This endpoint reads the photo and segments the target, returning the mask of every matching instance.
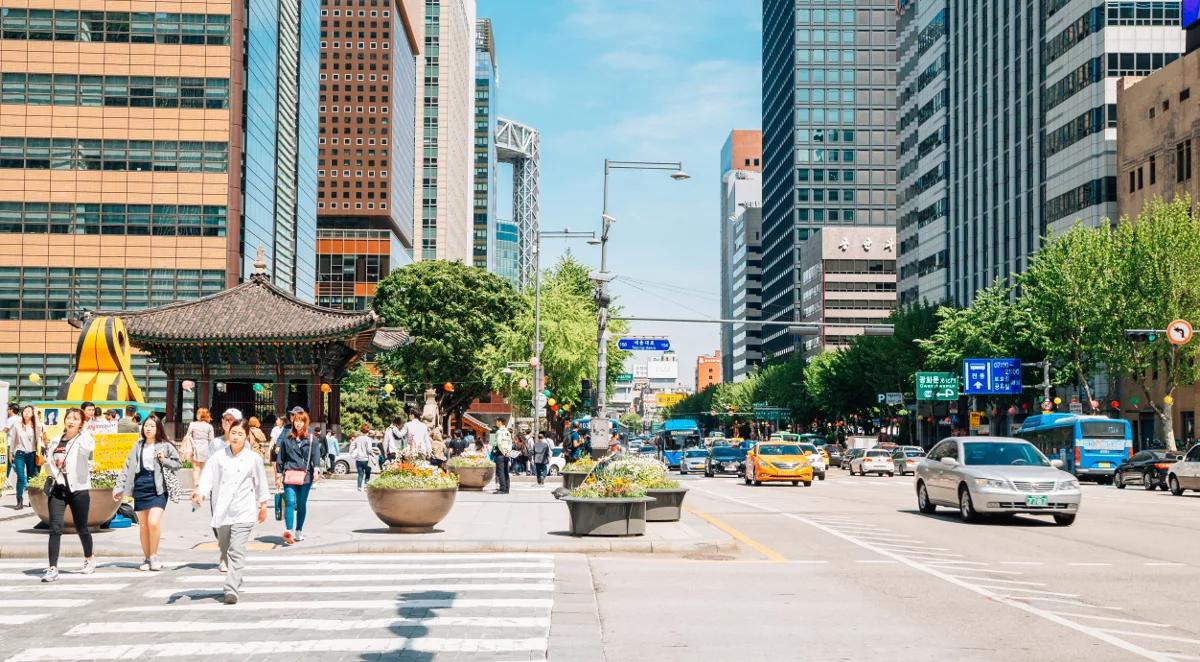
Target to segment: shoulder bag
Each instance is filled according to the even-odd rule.
[[[311,466],[311,446],[306,461],[306,468],[302,470],[294,469],[285,470],[283,478],[284,485],[303,485],[308,477],[308,466]],[[286,442],[281,440],[280,449],[281,454],[286,455]]]
[[[163,477],[164,487],[167,493],[169,500],[173,503],[178,503],[183,495],[183,490],[175,470],[169,469],[163,465],[161,460],[158,460]]]
[[[183,459],[190,462],[193,458],[194,454],[194,441],[191,423],[189,426],[182,440],[180,454]]]

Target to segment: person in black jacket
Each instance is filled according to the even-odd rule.
[[[291,426],[286,435],[281,435],[277,444],[276,475],[276,489],[283,488],[285,528],[282,539],[288,546],[304,539],[303,529],[306,516],[308,496],[312,486],[319,479],[320,445],[309,430],[309,416],[301,409],[297,412],[294,408],[291,420]]]

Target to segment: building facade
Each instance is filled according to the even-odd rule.
[[[906,304],[919,302],[940,303],[948,298],[948,177],[948,123],[949,63],[946,0],[910,0],[900,4],[897,18],[898,60],[898,109],[897,152],[898,174],[897,210],[899,301]]]
[[[802,322],[832,325],[820,327],[820,335],[805,338],[803,350],[806,357],[810,358],[823,351],[846,348],[853,337],[864,334],[862,325],[884,323],[896,306],[897,266],[894,228],[880,227],[825,227],[810,234],[801,250],[803,256],[799,290]]]
[[[722,356],[720,350],[716,350],[713,355],[701,355],[696,358],[695,379],[695,391],[698,392],[703,390],[709,386],[721,383],[722,379],[722,364],[721,360]]]
[[[472,264],[494,272],[496,267],[496,245],[497,236],[496,202],[497,168],[495,132],[499,75],[492,24],[490,19],[483,18],[476,21],[473,167],[473,207]]]
[[[316,0],[284,4],[262,0],[181,2],[162,0],[145,12],[98,2],[95,9],[81,10],[78,2],[36,2],[36,9],[7,3],[0,10],[0,222],[9,249],[0,258],[0,278],[5,283],[0,308],[0,379],[11,383],[10,398],[27,401],[51,395],[71,371],[78,332],[66,322],[88,310],[132,310],[211,294],[250,277],[257,247],[264,248],[266,269],[274,283],[306,301],[314,300],[317,181],[316,177],[320,6]],[[133,358],[135,373],[153,404],[166,402],[165,377],[139,355]]]
[[[729,135],[721,151],[720,164],[721,182],[719,223],[720,231],[721,318],[734,320],[733,309],[733,234],[732,225],[740,210],[748,206],[761,206],[761,170],[762,136],[761,131],[734,130]],[[721,324],[722,377],[729,382],[734,378],[733,361],[733,346],[734,324]],[[752,332],[758,333],[757,326]]]
[[[391,270],[412,262],[415,197],[416,103],[416,65],[420,52],[424,9],[418,0],[322,0],[318,167],[317,304],[356,311],[369,308],[377,282]]]
[[[470,264],[473,260],[472,215],[473,149],[476,23],[475,18],[475,0],[425,0],[424,50],[419,89],[421,101],[420,164],[420,214],[414,229],[414,258],[420,260],[455,260]]]
[[[762,363],[762,327],[751,322],[762,319],[761,252],[762,207],[747,207],[741,209],[732,222],[731,271],[731,311],[733,319],[750,321],[732,325],[731,348],[733,355],[730,363],[733,374],[724,378],[738,383],[749,376],[754,369]]]
[[[763,317],[776,322],[800,319],[798,279],[802,257],[798,249],[810,233],[825,226],[895,226],[896,150],[896,2],[892,0],[861,0],[852,6],[803,0],[763,0],[763,242]],[[791,354],[802,340],[785,326],[772,326],[763,330],[764,360],[780,360]]]

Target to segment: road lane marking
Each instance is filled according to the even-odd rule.
[[[19,614],[15,615],[5,614],[0,614],[0,625],[21,625],[31,623],[40,620],[49,616],[49,614]]]
[[[1178,567],[1185,566],[1185,563],[1171,562],[1147,562],[1143,565],[1149,566],[1170,567]]]
[[[975,580],[1007,584],[1031,586],[1046,586],[1047,584],[1039,582],[1034,582],[1002,579],[990,577],[967,576],[961,575],[949,575],[960,579]]]
[[[783,562],[787,561],[786,557],[773,549],[757,541],[714,516],[706,512],[697,510],[689,506],[685,506],[684,510],[706,521],[729,535],[736,540],[747,545],[768,559],[775,562]]]
[[[76,580],[91,581],[97,581],[118,578],[149,577],[148,573],[135,570],[121,571],[101,572],[94,574],[60,573],[59,581],[72,581]],[[18,581],[23,582],[40,579],[41,572],[37,574],[10,573],[0,574],[0,582]]]
[[[186,631],[190,633],[203,632],[270,630],[278,631],[299,630],[307,632],[365,630],[404,627],[527,628],[549,628],[550,617],[510,617],[432,616],[427,618],[415,617],[406,618],[401,617],[370,619],[315,619],[281,618],[257,621],[234,621],[214,622],[192,621],[187,623]],[[66,631],[65,636],[105,635],[116,631],[126,634],[171,632],[179,629],[181,623],[174,621],[157,622],[140,620],[128,622],[90,622],[77,625]]]
[[[959,572],[975,572],[1004,575],[1017,576],[1024,575],[1024,573],[1017,571],[979,568],[965,567],[951,567],[947,568]]]
[[[1043,565],[1043,562],[1023,561],[1000,561],[999,563],[1002,565],[1009,565],[1032,566],[1038,566]]]
[[[245,583],[289,583],[301,585],[312,582],[343,582],[418,581],[457,579],[486,579],[490,580],[503,579],[554,580],[554,573],[448,573],[414,574],[302,575],[246,575]],[[215,577],[194,575],[175,578],[177,583],[212,583]]]
[[[14,608],[18,607],[23,608],[58,607],[81,607],[89,604],[93,601],[89,599],[23,599],[9,600],[0,601],[0,609]]]
[[[548,570],[554,567],[553,562],[516,563],[512,562],[484,563],[438,563],[420,564],[354,563],[315,563],[283,564],[270,563],[266,564],[250,563],[246,565],[246,571],[269,570],[283,570],[295,572],[352,570],[357,571],[372,570],[405,572],[412,571],[439,570],[489,570],[506,573],[510,570]],[[199,564],[207,565],[215,570],[217,563]]]
[[[1079,594],[1056,592],[1005,586],[989,586],[985,584],[975,584],[977,588],[1004,590],[1002,591],[1018,591],[1024,593],[1028,593],[1065,598],[1081,598]],[[979,578],[984,581],[994,581],[989,578]]]
[[[1178,637],[1140,632],[1114,629],[1103,629],[1103,631],[1117,634],[1130,635],[1153,639],[1183,643],[1194,644],[1200,644],[1200,639]]]
[[[915,560],[908,559],[898,554],[857,539],[812,520],[776,509],[750,504],[740,499],[697,487],[697,491],[735,503],[739,503],[801,522],[883,556],[890,557],[914,569],[977,594],[1084,634],[1146,659],[1166,662],[1173,659],[1166,654],[1151,650],[1098,628],[1075,622],[1046,610],[997,592],[1013,590],[995,586],[996,591],[951,576],[940,569]]]
[[[928,547],[920,545],[912,545],[891,543],[879,542],[874,542],[873,544],[887,548],[907,549],[922,550],[932,552],[951,552],[950,548],[936,547]]]
[[[0,586],[0,593],[33,592],[68,592],[73,593],[96,592],[108,592],[119,591],[130,586],[124,583],[110,584],[55,585],[48,585],[32,581],[24,585]]]
[[[1076,600],[1067,600],[1054,598],[1035,596],[1021,596],[1011,595],[1009,596],[998,596],[1003,598],[1015,600],[1026,600],[1064,604],[1073,606],[1114,611],[1124,611],[1124,608],[1120,607],[1094,605]]]
[[[259,612],[268,612],[278,610],[294,610],[302,603],[304,611],[345,609],[351,610],[442,609],[486,608],[493,609],[550,609],[553,605],[553,599],[516,598],[481,599],[448,598],[444,599],[423,599],[306,601],[299,603],[294,600],[269,602],[241,603],[232,606],[217,602],[203,602],[195,604],[182,603],[171,605],[156,605],[116,608],[112,612],[131,613],[153,612],[162,614],[163,610],[182,611],[214,611],[231,610]],[[3,601],[5,606],[11,605],[11,601]],[[73,604],[53,606],[83,606]],[[69,601],[86,603],[90,601]]]
[[[1156,627],[1172,627],[1168,624],[1139,620],[1118,618],[1079,613],[1067,612],[1052,612],[1060,615],[1081,618],[1087,618],[1109,622],[1124,623],[1134,625],[1142,625]]]
[[[390,592],[399,593],[440,592],[452,593],[467,592],[531,592],[554,591],[553,583],[537,584],[511,583],[513,584],[424,584],[390,585],[363,584],[332,586],[305,586],[299,590],[295,585],[287,586],[246,586],[240,592],[250,594],[273,594],[364,593]],[[143,592],[143,596],[156,599],[167,598],[177,599],[183,597],[197,598],[218,597],[224,594],[222,589],[186,589],[180,590],[163,589]],[[210,583],[217,584],[221,582],[220,578],[210,578]]]
[[[1076,567],[1094,567],[1111,566],[1111,563],[1085,562],[1070,562],[1066,565]]]
[[[990,564],[984,562],[960,560],[929,560],[926,565],[935,566],[949,566],[951,567],[959,565],[980,566],[986,566]]]
[[[515,653],[544,652],[548,646],[548,637],[517,639],[466,639],[434,638],[421,636],[366,639],[288,640],[283,644],[290,655],[301,657],[303,653],[369,653],[372,657],[409,652],[432,653]],[[259,655],[279,654],[281,641],[219,642],[202,642],[196,641],[153,644],[127,644],[104,646],[54,647],[29,649],[9,658],[9,662],[34,662],[83,659],[102,660],[178,657],[221,656],[243,659]]]
[[[281,562],[295,561],[314,562],[351,561],[358,563],[379,562],[393,563],[400,565],[413,561],[435,561],[444,563],[456,559],[485,561],[506,560],[522,561],[543,560],[553,560],[553,553],[458,553],[448,552],[441,554],[365,554],[361,555],[351,554],[265,554],[261,555],[253,554],[247,556],[249,566],[256,561]]]
[[[867,559],[863,560],[855,560],[856,563],[865,564],[894,564],[898,561],[893,560],[883,559]]]

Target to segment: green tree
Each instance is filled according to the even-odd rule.
[[[387,325],[401,327],[413,336],[413,343],[380,355],[379,363],[394,373],[396,386],[405,391],[420,393],[426,388],[436,388],[439,408],[444,413],[461,413],[474,399],[487,393],[490,385],[480,368],[484,349],[497,342],[514,319],[516,293],[508,282],[483,269],[449,261],[423,261],[395,270],[378,284],[373,306]],[[453,392],[440,388],[443,383],[453,383]]]
[[[638,433],[642,430],[643,418],[635,412],[627,412],[620,417],[619,422],[633,433]]]
[[[938,326],[930,339],[917,341],[928,353],[928,366],[957,372],[964,358],[993,358],[1013,357],[1025,360],[1039,360],[1044,357],[1039,348],[1044,346],[1043,331],[1032,312],[1014,303],[1011,297],[1012,287],[998,283],[978,291],[971,306],[967,308],[940,307],[937,311]]]

